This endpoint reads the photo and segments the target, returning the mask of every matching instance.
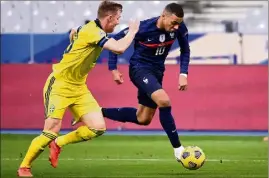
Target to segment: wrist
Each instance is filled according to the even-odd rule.
[[[180,76],[183,76],[187,78],[188,75],[184,73],[180,73]]]
[[[127,33],[131,36],[135,36],[136,34],[136,32],[134,31],[130,31]]]
[[[114,75],[118,73],[119,73],[117,69],[115,69],[111,71],[113,75]]]
[[[113,71],[117,70],[117,67],[115,66],[109,66],[109,71],[113,72]]]

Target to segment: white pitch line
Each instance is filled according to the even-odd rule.
[[[165,176],[161,175],[148,175],[146,176],[140,175],[136,176],[129,176],[127,177],[130,178],[162,178]],[[104,176],[94,176],[94,178],[126,178],[127,176],[119,176],[108,175]],[[265,176],[263,175],[241,175],[240,177],[244,176],[244,178],[265,178]],[[220,175],[216,177],[216,175],[199,175],[199,177],[212,178],[210,177],[215,178],[223,178],[223,175]],[[66,176],[65,174],[65,178],[91,178],[91,176]],[[60,178],[58,177],[50,177],[53,178]]]
[[[126,178],[127,176],[117,176],[108,175],[104,176],[94,176],[94,178]],[[155,177],[160,178],[160,176],[155,176],[157,175],[151,176],[144,176],[138,175],[140,176],[129,176],[127,177],[130,178],[157,178]],[[91,178],[91,176],[66,176],[65,174],[65,178]],[[58,178],[60,177],[56,177],[54,178]],[[52,176],[51,178],[53,178]]]
[[[58,160],[62,161],[138,161],[155,162],[159,161],[162,162],[169,162],[176,161],[173,159],[157,159],[151,158],[145,159],[141,158],[134,159],[136,158],[65,158],[61,159]],[[229,159],[225,159],[219,160],[221,159],[208,159],[205,161],[212,162],[242,162],[240,161],[249,162],[268,162],[268,160],[257,159],[255,160],[246,159],[238,160]],[[1,161],[17,161],[22,159],[16,158],[2,158]],[[48,159],[37,159],[43,161],[48,161]]]

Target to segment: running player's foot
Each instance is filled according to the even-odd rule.
[[[181,146],[178,148],[174,148],[174,153],[175,157],[178,162],[181,162],[180,159],[183,152],[184,148],[185,147]]]
[[[19,168],[17,172],[19,178],[20,177],[33,177],[32,172],[31,174],[31,169],[29,168],[28,168],[23,167]]]
[[[49,145],[50,151],[50,153],[49,160],[52,166],[52,167],[56,168],[58,164],[58,160],[61,150],[61,149],[56,143],[54,139]]]

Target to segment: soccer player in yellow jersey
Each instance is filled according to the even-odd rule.
[[[76,143],[86,141],[101,135],[106,131],[106,125],[100,107],[86,86],[86,79],[89,71],[94,67],[99,56],[103,48],[119,53],[123,53],[128,48],[139,28],[139,21],[131,21],[129,24],[129,31],[125,38],[117,41],[112,38],[108,38],[106,33],[111,33],[119,22],[122,10],[122,5],[114,2],[107,1],[103,1],[98,8],[98,18],[78,28],[75,35],[70,44],[64,52],[62,60],[57,64],[53,65],[53,71],[48,78],[43,91],[45,110],[45,118],[44,130],[40,135],[33,139],[29,148],[17,172],[19,177],[33,177],[31,170],[32,163],[43,151],[49,144],[50,150],[50,162],[53,167],[57,167],[58,161],[58,157],[63,146],[72,143]],[[63,115],[68,107],[72,113],[74,118],[74,124],[78,122],[82,122],[85,124],[74,131],[62,136],[57,137],[61,127]]]

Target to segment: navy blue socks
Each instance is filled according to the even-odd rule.
[[[105,117],[112,120],[122,122],[129,122],[139,124],[136,114],[137,110],[136,108],[126,107],[122,108],[102,108],[102,112],[104,117]]]
[[[164,130],[169,138],[170,141],[173,147],[173,148],[177,148],[181,146],[181,143],[180,143],[176,127],[173,116],[172,117],[171,111],[171,107],[160,107],[159,110],[160,122]]]

